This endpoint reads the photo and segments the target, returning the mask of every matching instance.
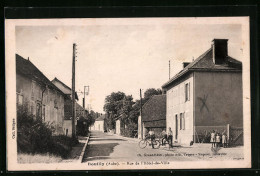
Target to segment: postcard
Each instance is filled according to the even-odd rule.
[[[211,17],[187,18],[162,17],[158,18],[86,18],[64,19],[5,19],[6,85],[7,171],[78,170],[134,170],[157,169],[194,169],[251,168],[251,122],[249,17]]]

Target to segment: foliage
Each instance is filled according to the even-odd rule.
[[[44,154],[32,154],[18,153],[17,155],[17,159],[18,163],[27,163],[25,164],[32,163],[58,163],[62,162],[62,158],[59,156],[53,155],[48,153]]]
[[[137,130],[137,124],[136,123],[130,122],[131,123],[127,124],[127,128],[122,128],[121,131],[123,136],[130,137],[135,137]]]
[[[105,98],[105,101],[104,110],[108,115],[106,119],[105,120],[105,127],[109,129],[114,129],[115,127],[115,120],[121,115],[123,108],[123,102],[126,96],[125,93],[121,92],[113,92]]]
[[[147,89],[144,93],[144,101],[143,99],[144,103],[148,101],[153,95],[161,95],[162,94],[162,90],[160,89],[148,88],[150,89]]]
[[[196,142],[205,143],[209,143],[210,141],[211,135],[209,131],[205,130],[204,131],[204,132],[197,134],[197,137]]]
[[[73,140],[72,138],[62,135],[58,136],[53,136],[54,130],[53,124],[45,123],[40,120],[35,119],[34,116],[27,112],[27,105],[22,106],[18,106],[17,115],[17,128],[18,132],[17,137],[17,145],[18,153],[27,153],[31,154],[44,153],[49,153],[60,156],[65,158],[71,149],[73,145],[77,144],[77,140]]]
[[[126,95],[125,93],[121,92],[113,92],[105,98],[105,101],[104,110],[108,115],[105,119],[105,130],[111,129],[115,129],[115,123],[116,119],[121,119],[121,123],[123,124],[121,128],[122,133],[124,136],[133,137],[134,134],[137,129],[138,119],[139,114],[140,116],[140,110],[141,104],[140,106],[141,101],[139,100],[133,101],[133,99],[132,95]],[[144,97],[142,100],[142,106],[154,95],[158,95],[162,94],[162,93],[161,89],[157,89],[152,88],[148,89],[144,92]],[[126,125],[127,128],[125,128],[125,123]]]

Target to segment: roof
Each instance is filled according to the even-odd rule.
[[[144,127],[147,128],[152,128],[150,127],[157,128],[166,128],[166,120],[157,120],[159,121],[154,121],[144,122]]]
[[[69,89],[70,93],[65,92],[62,88],[61,90],[64,94],[71,95],[71,93],[72,89],[64,83],[57,78],[55,77],[51,82],[57,86],[59,86],[54,83],[57,82],[61,84],[64,88]],[[75,99],[79,100],[77,93],[76,91],[75,94]]]
[[[30,60],[25,59],[19,55],[17,53],[16,55],[16,72],[25,76],[31,79],[32,79],[38,83],[45,86],[48,86],[48,88],[54,89],[59,92],[63,95],[66,96],[63,92],[50,81]]]
[[[104,114],[100,116],[94,121],[103,121],[105,119],[106,115]]]
[[[183,76],[190,72],[195,71],[242,71],[242,63],[239,61],[229,56],[227,56],[227,63],[223,65],[218,65],[214,64],[213,59],[213,52],[211,47],[210,49],[209,49],[196,59],[185,67],[185,68],[178,73],[162,86],[162,88],[166,88],[167,87],[171,84],[179,79]]]
[[[162,95],[155,95],[153,96],[143,105],[142,110],[142,121],[145,122],[158,121],[162,120],[166,120],[166,95],[164,94]]]

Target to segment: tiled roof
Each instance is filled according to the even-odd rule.
[[[57,78],[55,77],[51,82],[55,84],[55,82],[58,82],[63,86],[71,91],[71,88]],[[75,99],[78,100],[79,100],[77,93],[76,91],[75,93]],[[62,93],[67,94],[65,92]],[[70,94],[72,93],[68,94],[68,95],[72,95]]]
[[[54,89],[59,92],[63,95],[65,96],[65,94],[58,88],[42,73],[33,63],[17,54],[16,55],[16,72],[25,76],[31,79],[32,79],[38,83],[45,86],[47,85],[49,88]]]
[[[94,121],[103,121],[105,119],[106,115],[107,114],[104,114],[100,116]]]
[[[144,122],[144,127],[147,128],[152,128],[150,127],[157,128],[165,128],[166,126],[166,120],[164,119],[165,120],[152,121]]]
[[[223,65],[218,65],[214,64],[213,59],[212,48],[210,48],[204,53],[192,62],[189,64],[182,70],[178,73],[162,86],[162,88],[166,88],[167,87],[174,82],[183,76],[187,73],[191,71],[241,71],[242,69],[242,63],[239,61],[229,56],[227,56],[227,63]]]
[[[155,95],[153,96],[143,105],[142,110],[142,121],[145,122],[158,121],[162,120],[166,120],[166,95],[164,94],[162,95]]]

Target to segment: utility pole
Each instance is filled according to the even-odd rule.
[[[143,139],[143,126],[142,113],[142,91],[140,88],[140,112],[141,126],[141,139]]]
[[[73,43],[73,51],[72,66],[72,138],[74,138],[75,140],[76,136],[75,121],[75,116],[76,114],[75,109],[76,111],[75,106],[75,65],[76,49],[76,45],[77,44]]]
[[[89,86],[85,86],[84,87],[84,95],[83,102],[84,114],[85,117],[85,95],[87,92],[87,96],[89,93]],[[88,89],[86,93],[85,90],[86,87],[88,87]]]
[[[169,61],[169,81],[170,79],[170,59]]]

